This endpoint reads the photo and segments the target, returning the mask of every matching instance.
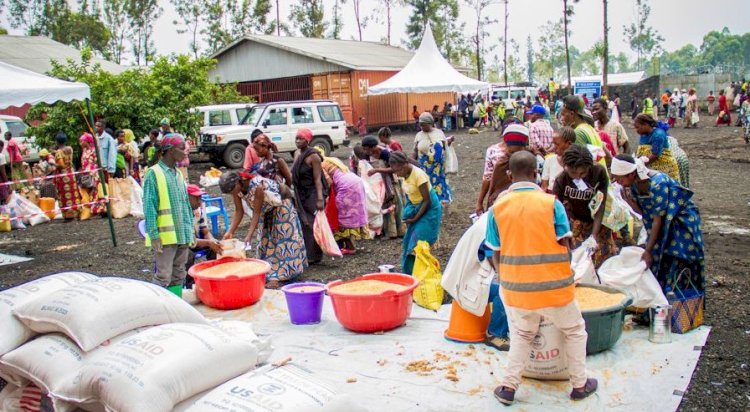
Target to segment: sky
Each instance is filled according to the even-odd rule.
[[[652,11],[649,23],[661,33],[665,40],[662,47],[671,51],[690,43],[699,47],[705,34],[710,31],[728,27],[732,33],[745,33],[750,27],[747,22],[747,0],[650,0]],[[526,50],[526,38],[530,33],[536,44],[539,34],[539,27],[550,20],[557,21],[562,13],[562,0],[509,0],[509,37],[515,39],[520,45],[521,61],[525,62]],[[590,48],[602,35],[602,0],[582,0],[575,6],[575,14],[573,18],[571,44],[582,50]],[[189,34],[179,35],[172,22],[179,18],[169,0],[159,0],[164,12],[155,25],[154,37],[158,54],[188,53]],[[633,57],[623,33],[623,26],[635,21],[637,14],[634,0],[609,0],[610,50],[613,55],[623,51]],[[405,29],[410,11],[408,7],[401,7],[393,12],[392,36],[394,45],[401,45],[401,39],[406,38]],[[343,6],[344,24],[342,34],[343,39],[354,38],[357,31],[352,4],[350,0]],[[371,23],[364,29],[363,40],[378,41],[385,36],[385,24]],[[465,5],[465,0],[458,0],[462,6],[459,20],[466,23],[466,33],[475,29],[473,9]],[[491,16],[501,21],[503,6],[499,0],[488,9]],[[502,22],[489,27],[490,38],[498,42],[503,30]],[[289,6],[297,0],[280,0],[282,20],[288,20]],[[361,0],[362,8],[372,14],[381,0]],[[334,0],[324,0],[326,19],[331,19]],[[7,13],[2,13],[0,24],[8,28]],[[497,53],[503,51],[498,43]],[[12,29],[10,34],[21,34]],[[275,19],[275,9],[272,13]]]

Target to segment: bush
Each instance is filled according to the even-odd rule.
[[[53,61],[53,68],[48,74],[54,77],[89,84],[91,91],[91,102],[95,118],[106,118],[108,127],[114,130],[128,128],[133,130],[137,139],[147,134],[150,129],[157,128],[162,118],[169,118],[174,130],[194,137],[202,124],[202,120],[198,114],[190,113],[189,109],[201,105],[227,103],[250,102],[248,97],[240,96],[234,84],[219,85],[209,80],[208,74],[217,61],[207,58],[192,59],[185,55],[158,58],[151,67],[130,69],[120,74],[112,74],[105,71],[97,64],[91,64],[91,53],[84,50],[81,64],[69,59],[64,65]],[[40,147],[52,146],[56,132],[63,131],[69,136],[69,143],[77,152],[79,136],[89,129],[85,102],[57,102],[52,105],[40,104],[31,108],[26,117],[28,123],[39,121],[38,126],[31,128],[30,133],[35,136]]]

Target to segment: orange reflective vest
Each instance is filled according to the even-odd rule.
[[[555,197],[537,190],[511,191],[493,206],[494,219],[498,227],[501,241],[499,275],[504,305],[531,310],[549,307],[558,307],[568,305],[574,298],[574,280],[571,268],[569,250],[557,242],[554,225],[554,205]]]

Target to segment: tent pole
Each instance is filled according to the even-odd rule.
[[[105,198],[107,197],[107,186],[104,173],[102,169],[102,165],[99,152],[98,138],[95,130],[91,130],[94,135],[94,145],[100,182],[101,183],[102,193]],[[108,220],[113,247],[117,247],[117,242],[113,222],[111,213],[110,202],[106,201],[106,207]],[[92,108],[91,110],[90,99],[86,98],[85,101],[88,113],[90,123],[93,127],[95,123]]]

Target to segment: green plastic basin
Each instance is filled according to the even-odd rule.
[[[620,289],[608,286],[591,284],[580,284],[576,287],[581,287],[597,289],[609,293],[621,293],[625,295],[622,301],[618,304],[593,310],[582,310],[582,315],[585,322],[588,338],[586,348],[587,355],[595,354],[612,348],[620,338],[623,330],[625,313],[625,308],[632,303],[632,298],[624,291]]]

